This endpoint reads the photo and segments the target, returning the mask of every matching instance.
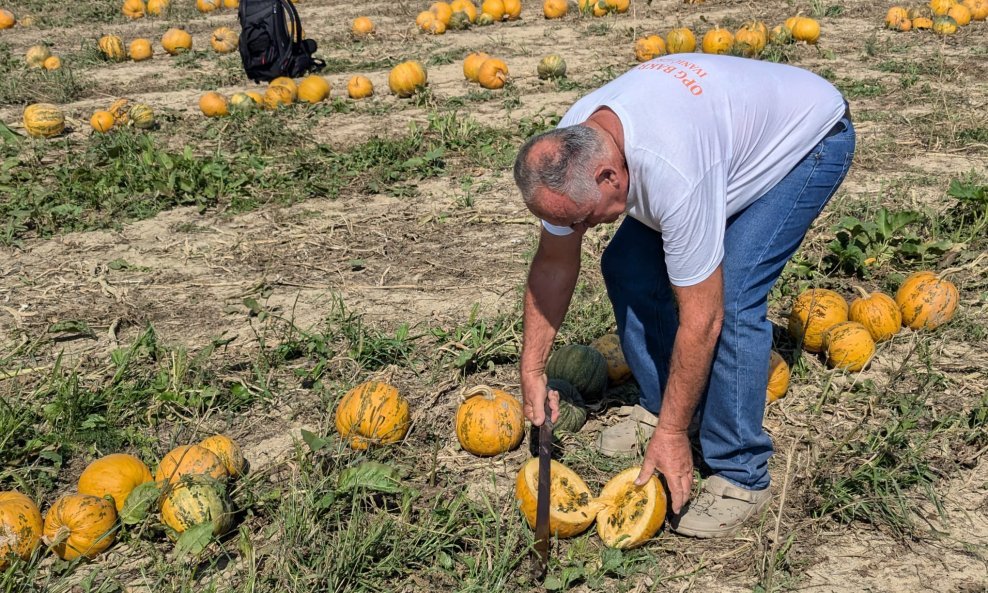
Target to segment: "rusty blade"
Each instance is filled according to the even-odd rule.
[[[537,556],[535,570],[535,577],[541,580],[545,576],[548,564],[550,538],[549,521],[549,510],[551,477],[552,429],[553,431],[548,395],[545,401],[545,419],[539,430],[538,459],[538,478],[536,516],[535,535],[535,549]]]

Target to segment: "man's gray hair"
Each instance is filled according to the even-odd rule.
[[[514,178],[526,204],[531,208],[537,189],[544,188],[564,195],[577,204],[592,203],[599,199],[600,193],[593,175],[596,164],[604,149],[601,135],[594,129],[580,124],[552,130],[530,138],[520,149],[514,165]],[[536,158],[530,155],[534,146],[543,144],[551,147]]]

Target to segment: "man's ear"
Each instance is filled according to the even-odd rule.
[[[607,164],[599,166],[595,179],[596,184],[599,186],[603,184],[608,183],[616,188],[619,184],[619,178],[617,170]]]

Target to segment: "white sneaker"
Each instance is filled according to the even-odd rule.
[[[750,518],[759,515],[771,499],[770,487],[760,490],[749,490],[739,487],[719,476],[711,476],[705,480],[702,490],[698,496],[689,502],[678,516],[671,517],[670,523],[673,531],[679,534],[701,538],[716,538],[730,536],[739,530],[744,522]]]
[[[602,430],[598,436],[597,446],[600,453],[610,457],[634,454],[646,445],[651,437],[657,422],[657,417],[641,406],[636,404],[634,407],[626,406],[618,409],[617,414],[628,416],[625,420]]]

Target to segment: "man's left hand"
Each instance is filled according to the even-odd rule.
[[[635,483],[641,485],[645,484],[657,469],[665,478],[671,498],[671,506],[673,514],[678,514],[690,496],[693,479],[693,471],[692,456],[687,431],[667,430],[660,425],[656,427],[647,447],[641,471]]]

